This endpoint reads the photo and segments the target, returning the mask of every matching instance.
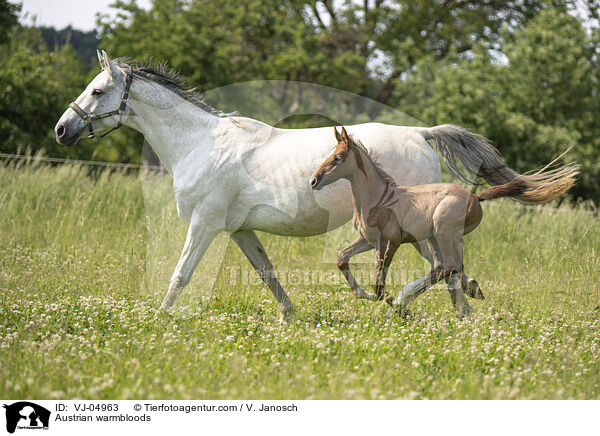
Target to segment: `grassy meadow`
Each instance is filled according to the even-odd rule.
[[[335,267],[335,251],[354,236],[349,224],[323,237],[288,238],[259,234],[298,312],[288,324],[279,324],[277,307],[269,290],[258,281],[241,253],[222,236],[216,240],[171,316],[158,310],[183,244],[186,226],[178,220],[169,177],[103,170],[91,173],[87,167],[0,163],[0,398],[89,399],[180,398],[209,399],[250,398],[281,399],[600,399],[600,228],[597,215],[582,207],[527,207],[505,200],[484,204],[484,220],[477,230],[465,238],[465,268],[479,282],[487,299],[470,302],[475,312],[471,319],[459,320],[453,311],[447,290],[442,285],[428,291],[413,304],[411,319],[386,319],[384,305],[354,299]],[[425,264],[409,245],[398,252],[391,269],[390,288],[395,295],[405,282],[428,272]],[[360,281],[372,280],[372,252],[355,257]]]

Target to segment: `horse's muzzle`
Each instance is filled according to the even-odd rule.
[[[79,132],[75,132],[74,134],[69,134],[69,130],[65,126],[61,124],[57,124],[54,131],[55,131],[56,141],[61,144],[71,146],[75,144],[79,138]]]

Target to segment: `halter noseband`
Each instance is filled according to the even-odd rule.
[[[120,117],[118,124],[107,132],[101,135],[96,135],[93,129],[92,122],[101,119],[116,115],[122,116],[126,110],[130,87],[133,79],[133,75],[124,71],[126,79],[125,82],[125,87],[122,96],[119,108],[112,111],[99,114],[89,114],[82,109],[78,104],[74,102],[70,103],[69,107],[77,113],[83,120],[88,128],[89,132],[88,138],[97,138],[97,140],[101,139],[110,133],[122,126]]]

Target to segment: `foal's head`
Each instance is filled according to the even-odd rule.
[[[349,178],[356,168],[357,163],[355,153],[350,153],[357,147],[343,126],[340,134],[334,126],[335,137],[338,142],[335,146],[333,153],[323,162],[313,174],[309,180],[312,189],[318,190],[336,181],[341,178]]]

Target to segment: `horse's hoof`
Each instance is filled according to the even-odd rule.
[[[280,323],[286,323],[290,321],[294,316],[296,312],[295,307],[293,306],[287,306],[289,307],[284,307],[281,311],[280,317],[279,319]]]
[[[163,305],[160,306],[159,310],[161,314],[166,315],[171,315],[173,310],[171,306],[167,306],[163,304]]]
[[[359,299],[364,299],[372,301],[377,301],[378,298],[376,294],[368,291],[363,288],[359,286],[358,286],[356,290],[354,292],[355,297]]]

